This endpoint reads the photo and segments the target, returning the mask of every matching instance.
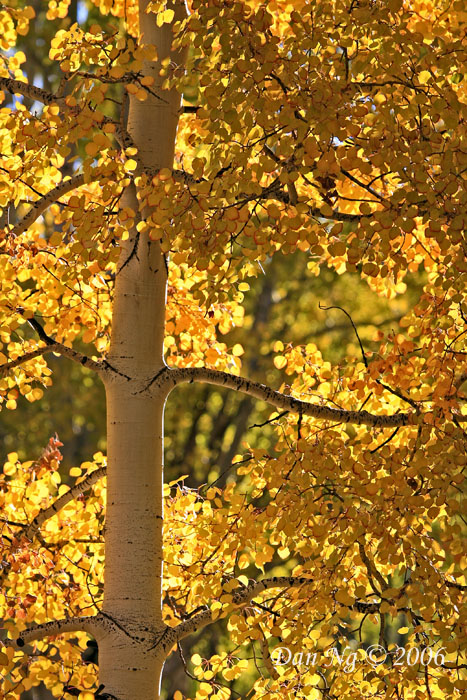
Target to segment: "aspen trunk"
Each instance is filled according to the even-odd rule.
[[[138,239],[135,231],[130,231],[129,239],[123,244],[115,289],[111,344],[108,360],[115,371],[106,381],[108,461],[105,559],[104,613],[108,622],[108,630],[99,641],[99,680],[107,693],[121,700],[157,700],[160,696],[160,683],[165,656],[158,641],[164,629],[162,621],[163,447],[163,415],[166,396],[164,392],[149,398],[138,393],[145,379],[155,374],[164,367],[163,350],[167,273],[167,264],[158,244],[144,234]],[[172,27],[169,23],[157,28],[155,14],[145,14],[147,0],[140,0],[140,26],[143,43],[156,45],[159,61],[144,65],[144,73],[155,78],[151,91],[164,97],[150,95],[144,103],[131,97],[127,128],[138,149],[138,155],[144,165],[154,168],[172,167],[181,96],[174,91],[161,93],[160,61],[168,55],[175,63],[182,64],[183,56],[171,53]],[[124,193],[124,204],[138,211],[136,192],[132,186]],[[175,21],[182,19],[186,11],[183,3],[177,2],[171,6],[175,11]]]

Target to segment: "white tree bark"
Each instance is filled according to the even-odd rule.
[[[163,414],[167,391],[164,387],[150,395],[138,392],[144,379],[164,368],[163,350],[167,273],[167,264],[158,244],[133,230],[122,248],[114,299],[112,340],[108,360],[111,370],[106,374],[108,459],[104,607],[106,630],[99,637],[99,680],[105,692],[121,700],[155,700],[159,698],[162,669],[167,652],[165,628],[162,622],[162,587],[163,469]],[[160,62],[167,55],[176,64],[182,64],[184,56],[170,52],[172,41],[172,25],[157,27],[155,14],[146,14],[147,0],[140,0],[140,26],[143,42],[157,47],[158,62],[146,63],[144,73],[155,79],[147,100],[142,103],[131,96],[127,129],[138,150],[138,159],[144,168],[172,168],[181,95],[174,91],[161,91]],[[124,205],[138,211],[135,188],[130,186],[124,196]],[[179,0],[171,5],[177,22],[186,16],[185,4]]]

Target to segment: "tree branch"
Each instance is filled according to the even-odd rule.
[[[39,199],[32,203],[31,209],[27,213],[9,232],[12,236],[17,236],[21,234],[52,204],[57,201],[60,197],[85,184],[85,178],[84,174],[78,174],[60,183],[54,188],[48,192],[42,195]]]
[[[42,103],[45,105],[57,104],[65,111],[70,114],[76,114],[80,111],[79,107],[67,105],[65,97],[51,93],[28,83],[8,78],[0,78],[0,90],[7,91],[12,94],[19,94],[23,96]],[[113,124],[115,128],[115,137],[119,144],[124,149],[135,145],[130,136],[120,124],[108,117],[104,117],[100,123],[101,125],[106,124]]]
[[[262,187],[260,192],[255,194],[246,194],[240,193],[235,202],[228,204],[223,207],[211,207],[217,210],[242,206],[250,202],[270,199],[279,201],[285,204],[293,204],[289,193],[280,187],[280,183],[277,181],[267,187]],[[346,213],[335,210],[331,217],[324,217],[318,208],[309,206],[308,213],[311,217],[334,220],[345,222],[359,222],[363,217],[363,215]],[[202,184],[209,182],[203,178],[197,179],[191,174],[182,170],[173,169],[172,176],[176,181],[191,185]],[[154,168],[144,167],[143,170],[148,177],[154,177],[159,173],[159,169]]]
[[[386,582],[381,574],[370,560],[367,554],[364,546],[362,542],[358,542],[358,545],[360,556],[367,570],[367,571],[371,585],[374,591],[379,594],[388,588],[388,583]],[[374,577],[380,585],[380,592],[376,587],[373,581]]]
[[[228,205],[228,209],[234,206],[241,206],[251,201],[255,201],[271,199],[287,204],[293,204],[290,194],[278,186],[277,182],[267,187],[263,187],[261,192],[258,194],[239,195],[240,199]],[[308,208],[308,214],[313,217],[316,218],[346,222],[360,222],[364,215],[344,213],[335,209],[330,217],[324,216],[318,208],[310,206]]]
[[[42,524],[48,519],[52,517],[69,502],[88,489],[101,478],[106,475],[106,467],[102,467],[94,471],[64,494],[56,499],[50,506],[41,510],[29,524],[23,524],[9,521],[9,525],[20,528],[15,534],[15,539],[12,543],[10,551],[15,551],[21,548],[22,544],[22,538],[25,537],[29,540],[33,540],[34,536],[38,536],[39,541],[43,546],[47,546],[39,534],[39,530]],[[0,582],[5,577],[12,563],[4,562],[3,570],[0,573]]]
[[[101,467],[90,474],[80,482],[76,484],[65,493],[59,497],[48,507],[40,511],[33,521],[15,536],[19,538],[23,535],[31,540],[44,522],[56,514],[60,510],[79,495],[90,488],[99,480],[106,475],[106,467]]]
[[[43,89],[21,81],[8,78],[0,78],[0,89],[8,92],[12,94],[19,94],[23,96],[42,103],[46,105],[63,102],[63,98],[59,98],[53,94]]]
[[[49,346],[41,347],[33,351],[26,353],[15,359],[0,365],[0,378],[6,376],[9,371],[35,358],[54,351],[49,344]]]
[[[11,646],[18,648],[22,648],[28,643],[41,640],[47,637],[58,635],[71,632],[82,631],[90,633],[97,638],[97,631],[103,627],[103,621],[98,614],[97,616],[89,616],[75,617],[53,621],[39,625],[35,625],[21,632],[15,642],[6,642]]]
[[[94,360],[83,354],[59,342],[48,336],[40,323],[34,318],[28,318],[27,320],[37,333],[39,337],[46,345],[24,354],[16,359],[0,365],[0,378],[3,378],[10,370],[23,364],[28,361],[45,354],[51,352],[64,356],[85,367],[92,370],[101,375],[106,372],[103,362]]]
[[[158,384],[165,384],[174,387],[181,383],[203,382],[233,389],[249,395],[272,405],[277,408],[324,420],[345,424],[365,425],[381,428],[410,426],[415,425],[423,421],[423,414],[411,413],[400,413],[385,415],[376,415],[363,410],[349,410],[332,408],[303,401],[276,391],[263,384],[225,372],[204,368],[187,368],[171,369],[165,368]],[[459,423],[467,423],[467,415],[459,414],[452,414]],[[142,391],[148,391],[156,380],[152,378]]]
[[[272,678],[276,681],[279,677],[277,670],[272,662],[267,641],[265,637],[263,631],[258,641],[260,646],[262,658],[266,668]]]
[[[269,589],[280,588],[299,587],[307,584],[314,583],[312,579],[302,577],[284,576],[280,576],[258,581],[253,581],[247,586],[233,592],[232,597],[232,604],[237,605],[244,605],[248,603],[261,592]],[[211,609],[208,608],[179,624],[174,630],[176,640],[179,641],[190,634],[197,632],[206,626],[215,622],[218,618],[213,619]],[[350,608],[367,614],[379,611],[380,603],[365,603],[361,601],[356,601]]]
[[[232,597],[232,604],[239,605],[246,604],[251,601],[254,597],[265,590],[273,588],[294,587],[313,583],[313,580],[308,578],[287,577],[275,577],[263,580],[258,582],[254,581],[240,590],[233,592]],[[218,618],[213,619],[211,609],[208,608],[181,623],[174,629],[177,641],[179,641],[190,634],[198,631],[208,625],[215,622]]]
[[[51,352],[64,356],[85,367],[92,370],[101,375],[106,371],[100,361],[96,361],[73,349],[68,347],[61,343],[52,340],[44,347],[38,348],[4,364],[0,365],[0,378],[5,377],[9,371],[35,358]]]
[[[319,308],[325,311],[335,309],[342,311],[348,318],[352,326],[360,347],[361,354],[363,362],[368,371],[368,363],[363,345],[357,328],[351,316],[343,307],[337,306],[331,306],[327,307],[322,305],[319,301]],[[378,379],[375,379],[377,383],[388,391],[413,407],[418,412],[419,408],[417,402],[403,395],[400,391],[393,389],[382,382]]]
[[[415,413],[400,413],[389,415],[376,415],[365,411],[337,409],[306,402],[278,392],[263,384],[224,372],[205,368],[181,368],[172,370],[164,374],[162,381],[174,387],[180,383],[205,382],[233,389],[254,397],[272,405],[276,408],[282,409],[323,420],[330,420],[334,422],[347,424],[366,425],[380,428],[406,426],[416,424],[418,419]],[[462,422],[467,422],[467,416],[455,416]]]

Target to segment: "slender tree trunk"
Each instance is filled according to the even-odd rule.
[[[108,459],[105,563],[104,613],[108,622],[107,631],[99,641],[99,660],[100,680],[105,692],[121,700],[157,700],[160,696],[160,682],[165,656],[158,641],[164,629],[161,616],[162,602],[163,456],[163,419],[165,392],[149,398],[138,393],[147,378],[164,368],[163,347],[167,274],[167,264],[158,244],[133,230],[123,245],[115,289],[111,346],[107,362],[116,370],[106,381]],[[172,167],[180,101],[177,92],[161,92],[160,63],[151,62],[144,66],[144,73],[155,78],[153,93],[163,94],[163,100],[151,95],[143,103],[131,97],[127,127],[144,165],[154,168]],[[184,56],[170,53],[172,26],[167,24],[157,28],[155,14],[145,14],[147,0],[140,0],[140,25],[143,43],[156,44],[159,61],[168,55],[179,65]],[[135,188],[128,188],[124,195],[124,204],[138,212]],[[185,16],[185,4],[177,2],[172,5],[176,22]]]

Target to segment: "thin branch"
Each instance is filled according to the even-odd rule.
[[[254,194],[239,193],[235,201],[220,207],[210,207],[214,210],[222,210],[242,206],[250,202],[272,199],[287,204],[293,204],[289,193],[282,188],[278,179],[271,184],[262,188],[258,193]],[[345,222],[359,222],[364,216],[357,214],[351,214],[334,210],[331,216],[325,217],[317,207],[308,206],[308,214],[315,218],[334,220]],[[202,178],[198,180],[191,174],[182,170],[172,170],[172,176],[175,181],[191,185],[202,184],[210,182]],[[160,171],[158,168],[143,167],[145,174],[149,177],[157,176]],[[220,175],[218,173],[214,179],[217,179]]]
[[[28,361],[45,354],[51,352],[64,356],[85,367],[91,369],[99,374],[103,374],[105,371],[101,362],[94,360],[83,354],[53,339],[45,333],[44,329],[36,319],[27,319],[30,324],[36,331],[42,341],[46,343],[45,347],[38,348],[0,366],[0,378],[3,378],[10,370],[23,364]]]
[[[36,331],[40,339],[47,344],[50,345],[55,343],[54,339],[49,336],[45,331],[42,325],[33,317],[27,319],[32,328]],[[21,310],[20,313],[24,313],[24,310]]]
[[[288,576],[279,576],[259,581],[253,581],[247,586],[233,592],[231,604],[236,605],[244,605],[250,602],[259,594],[267,590],[277,588],[294,588],[304,586],[314,582],[309,578]],[[213,619],[212,610],[208,608],[181,623],[173,629],[175,633],[176,640],[179,641],[190,634],[197,632],[203,628],[217,621],[219,617]],[[380,603],[366,603],[362,601],[357,601],[349,607],[365,614],[376,612],[379,610]]]
[[[382,82],[351,82],[351,86],[352,85],[365,89],[366,88],[371,88],[387,86],[391,86],[398,85],[410,88],[412,90],[426,95],[426,90],[419,86],[416,86],[406,81],[403,81],[399,79],[395,79],[393,80],[389,80]]]
[[[414,408],[419,412],[419,404],[414,400],[410,398],[405,396],[402,392],[387,385],[380,380],[376,378],[376,383],[392,394],[410,405]]]
[[[32,204],[31,208],[27,213],[9,232],[12,236],[17,236],[23,233],[31,224],[35,222],[40,215],[52,204],[56,202],[60,197],[85,184],[85,174],[78,174],[58,184],[55,188],[44,194]]]
[[[50,345],[38,348],[36,350],[26,353],[15,359],[0,365],[0,378],[6,376],[9,371],[35,358],[54,351]]]
[[[257,201],[270,199],[279,201],[285,204],[292,204],[291,198],[288,192],[279,187],[275,182],[273,185],[263,188],[259,194],[249,194],[247,195],[239,194],[239,199],[226,207],[224,208],[229,208],[241,206],[251,201]],[[363,215],[355,214],[350,214],[334,210],[331,215],[327,216],[323,215],[319,208],[308,206],[308,213],[311,217],[328,220],[334,220],[344,222],[357,222],[362,221]]]
[[[249,602],[260,593],[268,589],[275,588],[282,588],[302,586],[313,582],[313,580],[308,578],[287,577],[275,577],[259,581],[255,581],[237,591],[232,593],[232,604],[237,605],[243,605]],[[174,629],[177,641],[179,641],[190,634],[196,632],[217,620],[213,618],[211,609],[208,608],[181,623]]]
[[[348,178],[353,182],[363,189],[367,190],[368,192],[381,201],[385,201],[384,197],[376,191],[369,185],[360,181],[354,176],[346,170],[342,168],[341,172]],[[371,201],[376,201],[374,200],[368,200]]]
[[[120,146],[124,150],[130,148],[136,148],[135,143],[129,133],[120,122],[115,121],[108,117],[104,117],[101,122],[98,123],[98,126],[108,125],[112,125],[115,129],[112,135],[113,135]]]
[[[265,666],[271,677],[275,680],[279,679],[279,674],[277,670],[272,662],[269,650],[268,644],[263,631],[261,630],[262,634],[258,641],[260,646],[262,658]]]
[[[44,522],[55,515],[61,509],[78,496],[90,488],[98,481],[105,476],[107,471],[106,467],[101,467],[90,474],[84,479],[76,484],[65,493],[59,497],[48,507],[40,511],[28,526],[25,527],[22,532],[20,532],[15,536],[19,538],[23,535],[31,540]]]
[[[15,540],[13,541],[8,538],[12,544],[10,551],[15,551],[21,548],[24,537],[31,541],[36,536],[43,547],[50,547],[43,539],[39,530],[42,524],[48,519],[52,517],[69,502],[91,487],[95,483],[106,474],[106,467],[94,471],[64,494],[58,498],[49,507],[42,509],[31,522],[24,524],[3,520],[12,526],[21,528],[15,534]],[[0,574],[0,580],[3,580],[9,569],[10,564],[6,563],[3,568]],[[62,546],[67,543],[54,543],[54,546]],[[89,543],[97,543],[89,541]]]
[[[238,465],[243,464],[253,459],[253,455],[248,455],[245,459],[230,463],[224,470],[222,470],[218,477],[213,481],[208,484],[203,485],[201,488],[207,490],[216,484],[234,467]]]
[[[368,574],[374,590],[379,593],[387,589],[388,585],[381,574],[371,561],[368,556],[362,542],[358,542],[358,545],[360,556],[364,564],[367,569]],[[377,580],[382,590],[378,591],[372,582],[373,576]]]
[[[445,586],[456,589],[460,591],[466,591],[467,589],[467,585],[463,585],[445,578],[444,581]]]
[[[58,104],[64,113],[71,115],[75,115],[79,113],[81,107],[77,106],[72,107],[66,104],[66,98],[58,94],[54,94],[30,84],[7,78],[0,78],[0,90],[4,90],[14,94],[19,94],[47,105],[54,104]],[[115,137],[119,144],[124,149],[134,146],[134,142],[126,130],[118,123],[108,117],[103,117],[99,123],[100,127],[106,124],[112,124],[115,128]]]
[[[135,82],[139,74],[133,71],[128,72],[123,75],[119,77],[113,77],[109,75],[98,75],[95,73],[83,71],[79,71],[79,70],[72,73],[70,77],[73,78],[77,76],[84,79],[89,80],[96,80],[103,83],[108,83],[112,84],[119,83],[126,84],[130,83]]]
[[[370,454],[373,454],[382,448],[382,447],[390,442],[400,429],[401,428],[397,427],[390,436],[375,448],[371,450],[370,449]]]
[[[276,416],[259,424],[254,424],[248,427],[250,428],[250,429],[263,427],[268,424],[272,423],[278,420],[288,414],[288,411],[284,411]]]
[[[324,311],[335,309],[342,311],[348,318],[353,328],[359,344],[363,362],[367,370],[368,368],[368,363],[363,345],[357,328],[350,314],[343,308],[339,306],[333,306],[327,307],[323,306],[319,302],[319,308]],[[378,379],[376,379],[376,383],[377,383],[391,393],[407,403],[418,411],[419,409],[417,402],[403,395],[400,391],[393,389],[382,382]]]
[[[342,311],[346,315],[350,322],[352,326],[358,341],[360,347],[362,358],[366,368],[368,369],[368,362],[366,357],[364,348],[361,340],[356,326],[352,318],[348,312],[343,308],[339,306],[331,306],[327,307],[323,305],[322,306],[320,301],[318,305],[320,310],[326,311],[336,309]]]
[[[55,341],[45,346],[25,354],[0,366],[0,378],[2,378],[11,370],[39,356],[52,352],[64,356],[85,367],[94,371],[99,374],[103,374],[105,371],[101,363],[92,359],[73,349],[66,346],[61,343]]]
[[[313,331],[313,338],[329,333],[338,332],[348,329],[348,324],[344,322],[342,323],[337,323],[331,326],[321,326]],[[378,322],[367,320],[359,321],[359,326],[370,326],[373,328],[378,328],[391,323],[398,322],[402,318],[403,314],[399,314],[392,317],[383,319],[383,320]]]
[[[19,176],[16,176],[13,181],[14,182],[18,181],[26,187],[27,187],[38,196],[42,196],[42,193],[40,192],[35,188]],[[0,167],[0,171],[4,172],[10,177],[11,177],[11,173],[8,169],[4,167]]]

